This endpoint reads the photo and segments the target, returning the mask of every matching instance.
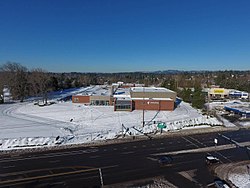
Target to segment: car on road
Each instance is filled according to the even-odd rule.
[[[217,188],[230,188],[230,186],[223,180],[219,179],[215,179],[214,182],[214,183],[216,187]]]
[[[216,157],[211,155],[207,155],[206,158],[206,164],[210,165],[211,164],[219,163],[221,161]]]
[[[158,159],[158,163],[162,166],[168,165],[172,163],[173,159],[172,157],[167,155],[168,156],[162,156]]]

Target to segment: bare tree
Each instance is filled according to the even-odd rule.
[[[43,97],[43,101],[46,105],[47,104],[48,94],[47,94],[49,90],[49,76],[46,70],[44,70],[40,68],[36,68],[31,71],[30,79],[30,83],[32,87],[34,94],[38,96],[39,95]]]
[[[0,104],[4,102],[4,98],[3,93],[4,95],[3,91],[4,87],[5,84],[4,83],[4,74],[1,70],[0,72]]]
[[[11,92],[14,99],[20,99],[21,103],[27,95],[28,93],[27,72],[27,68],[18,63],[12,62],[7,62],[7,63],[1,66],[0,70],[4,75],[4,82],[9,88]]]

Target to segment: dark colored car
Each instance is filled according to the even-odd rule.
[[[230,188],[230,186],[223,180],[219,179],[215,179],[214,181],[216,188]]]
[[[166,165],[171,164],[173,160],[171,156],[162,156],[158,159],[158,163],[163,166]]]

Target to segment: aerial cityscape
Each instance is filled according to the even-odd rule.
[[[0,95],[0,187],[81,187],[172,188],[207,187],[226,188],[230,187],[246,188],[250,187],[250,46],[250,2],[229,0],[191,1],[140,0],[130,1],[115,0],[73,1],[66,0],[10,1],[2,0],[0,6]]]

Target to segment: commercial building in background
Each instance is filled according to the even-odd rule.
[[[207,89],[208,97],[212,100],[235,99],[247,99],[249,98],[249,94],[247,92],[235,90],[235,89],[216,88],[205,88]],[[203,90],[205,91],[204,88]]]
[[[78,95],[72,96],[72,103],[81,103],[89,105],[114,105],[114,111],[122,111],[145,110],[155,110],[159,111],[163,110],[170,111],[174,110],[175,106],[176,96],[177,96],[176,92],[170,90],[165,88],[159,87],[128,87],[136,84],[124,84],[120,82],[109,86],[93,86],[92,90],[87,90],[83,93]]]
[[[247,92],[235,90],[231,90],[229,93],[229,97],[233,99],[248,99],[249,98],[249,94]]]
[[[214,100],[219,99],[225,99],[229,98],[229,90],[224,88],[210,88],[208,92],[208,97],[209,95],[210,99]]]

